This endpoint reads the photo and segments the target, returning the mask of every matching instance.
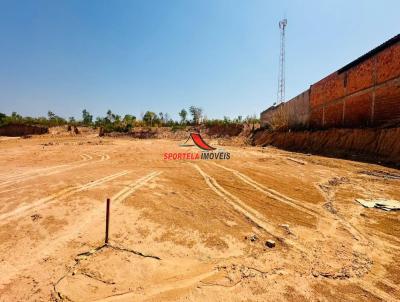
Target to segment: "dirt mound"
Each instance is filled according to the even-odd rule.
[[[240,124],[234,125],[202,125],[197,127],[193,126],[182,127],[178,128],[171,127],[135,128],[129,135],[139,138],[146,138],[179,139],[186,139],[191,132],[200,132],[204,137],[209,138],[226,138],[238,136],[243,132],[244,126]]]
[[[67,136],[72,136],[81,135],[85,136],[90,135],[94,135],[98,133],[100,131],[96,128],[84,126],[67,125],[63,125],[61,126],[57,126],[49,128],[49,134],[52,136],[62,137]]]
[[[46,127],[33,125],[17,124],[9,124],[4,126],[0,127],[0,136],[9,136],[14,137],[31,135],[36,134],[43,134],[48,133],[48,128]]]
[[[191,126],[175,128],[173,127],[134,127],[131,132],[123,133],[117,132],[107,133],[104,135],[111,137],[127,137],[125,136],[141,139],[163,139],[182,140],[187,139],[191,132],[200,132],[203,137],[217,139],[223,144],[228,144],[228,141],[240,142],[241,145],[247,138],[251,132],[250,126],[239,124],[233,125],[204,125],[197,127]]]
[[[154,127],[150,128],[144,127],[136,127],[130,132],[116,132],[104,133],[105,136],[110,137],[131,137],[139,139],[183,139],[187,138],[189,132],[182,130],[174,130],[169,127]]]
[[[204,130],[205,134],[211,137],[230,137],[237,136],[242,132],[244,128],[244,124],[221,124],[223,125],[216,124],[218,125],[214,125],[204,126]]]
[[[317,131],[277,132],[273,132],[265,130],[260,130],[255,132],[252,139],[253,145],[265,146],[270,145],[289,150],[314,153],[344,157],[357,158],[384,162],[398,165],[400,162],[400,145],[399,141],[400,133],[400,127],[395,128],[383,129],[333,129]]]

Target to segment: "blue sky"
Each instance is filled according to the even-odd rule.
[[[257,114],[276,101],[279,46],[279,20],[285,16],[288,20],[286,48],[286,98],[290,98],[307,89],[310,85],[400,32],[400,1],[344,1],[317,1],[197,0],[89,1],[85,0],[45,1],[0,0],[0,112],[10,113],[16,111],[24,115],[37,116],[46,115],[48,109],[63,117],[80,117],[82,109],[86,108],[95,116],[104,115],[108,108],[121,115],[129,113],[139,116],[147,110],[167,112],[174,118],[180,109],[194,105],[202,107],[209,118]]]

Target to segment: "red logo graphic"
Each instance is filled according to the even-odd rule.
[[[195,146],[192,144],[185,144],[190,140],[188,139],[192,139],[192,140],[197,147],[203,150],[208,151],[214,150],[217,149],[213,147],[206,143],[202,137],[201,137],[200,133],[196,133],[192,132],[186,141],[182,144],[179,146],[186,147]]]
[[[178,146],[185,147],[190,147],[197,146],[201,151],[192,152],[194,151],[183,152],[164,152],[164,160],[229,160],[231,156],[230,153],[223,150],[216,151],[214,150],[218,149],[211,146],[201,137],[200,133],[192,132],[184,143]],[[192,140],[194,144],[187,144],[190,139]]]

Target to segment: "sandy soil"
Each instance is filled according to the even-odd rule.
[[[176,141],[159,140],[101,139],[94,137],[53,137],[49,135],[27,139],[0,140],[0,301],[313,301],[395,301],[400,299],[400,212],[386,212],[376,209],[364,209],[354,199],[380,197],[400,200],[400,172],[382,166],[282,151],[273,148],[239,147],[223,146],[225,150],[231,152],[231,159],[218,161],[164,161],[163,152],[183,152]],[[105,203],[107,197],[111,197],[110,246],[104,246]],[[275,248],[265,247],[266,240],[275,240]]]

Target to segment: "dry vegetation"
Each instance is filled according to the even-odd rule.
[[[287,130],[289,127],[289,118],[287,110],[285,110],[284,106],[281,105],[275,110],[273,115],[272,115],[270,120],[268,124],[269,124],[270,128],[275,131],[278,130]]]

